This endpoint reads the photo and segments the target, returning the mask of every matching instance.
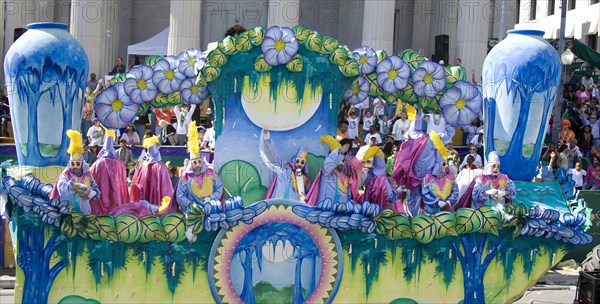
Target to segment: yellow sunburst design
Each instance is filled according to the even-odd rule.
[[[240,223],[240,225],[227,231],[220,241],[220,244],[215,253],[213,272],[214,281],[217,293],[223,303],[237,303],[241,301],[233,286],[230,275],[231,273],[230,264],[233,259],[233,254],[237,245],[250,232],[257,227],[274,222],[286,222],[298,226],[306,231],[313,239],[319,250],[322,261],[321,266],[321,275],[318,281],[315,289],[311,295],[306,301],[310,303],[325,303],[330,296],[338,274],[338,260],[335,242],[328,229],[323,227],[318,224],[311,224],[306,220],[295,215],[292,211],[292,206],[284,205],[270,205],[265,212],[255,218],[251,224]]]

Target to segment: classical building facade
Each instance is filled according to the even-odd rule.
[[[5,53],[13,42],[16,30],[32,22],[51,21],[69,24],[71,33],[83,44],[90,58],[90,71],[102,76],[112,69],[118,56],[128,59],[127,46],[147,40],[168,27],[167,54],[173,54],[190,47],[205,48],[208,43],[222,39],[226,29],[236,24],[249,28],[258,26],[267,27],[275,24],[289,26],[300,24],[326,35],[332,35],[352,49],[362,45],[367,45],[393,53],[412,48],[431,58],[442,59],[453,65],[455,57],[461,58],[463,66],[469,71],[474,70],[478,81],[482,64],[491,43],[504,37],[507,30],[515,26],[522,27],[538,26],[547,23],[541,27],[556,29],[560,23],[557,18],[560,0],[552,1],[533,1],[538,9],[539,22],[534,24],[526,13],[531,7],[531,2],[515,0],[119,0],[0,0],[0,16],[4,34],[0,46]],[[572,35],[594,32],[591,28],[595,25],[597,34],[599,8],[592,14],[594,0],[579,0],[567,19],[573,26]],[[554,15],[542,18],[547,2],[555,5]],[[586,19],[590,26],[584,30]],[[553,37],[557,34],[553,32],[546,35]],[[589,9],[585,9],[587,1]]]

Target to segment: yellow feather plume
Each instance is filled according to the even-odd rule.
[[[157,210],[156,215],[160,215],[166,211],[170,204],[171,200],[172,199],[168,196],[166,196],[161,200],[161,204],[158,211]]]
[[[84,153],[84,150],[82,142],[82,136],[80,132],[75,130],[69,130],[65,133],[70,139],[69,148],[68,146],[67,152],[71,155],[80,155]]]
[[[154,136],[144,139],[143,143],[143,147],[146,149],[147,149],[154,145],[158,145],[159,143],[159,139],[157,136]]]
[[[112,137],[114,141],[115,139],[116,141],[116,131],[111,129],[105,129],[105,132],[106,136]]]
[[[188,146],[187,151],[194,156],[189,156],[195,158],[199,157],[200,153],[199,152],[200,148],[199,147],[199,138],[197,126],[195,121],[192,121],[189,126],[188,128],[188,132],[187,136],[188,140],[187,144]]]
[[[364,154],[362,161],[366,161],[371,159],[376,156],[379,156],[384,157],[384,155],[382,151],[379,147],[375,146],[373,146],[368,149],[367,150]]]
[[[333,136],[327,135],[320,137],[320,143],[323,144],[328,144],[329,146],[329,150],[332,151],[338,148],[341,148],[341,145]]]
[[[407,116],[410,121],[414,121],[415,118],[417,114],[417,110],[412,106],[408,104],[405,104],[405,105]]]
[[[443,159],[447,159],[448,155],[448,151],[442,141],[438,134],[434,131],[429,132],[430,140],[433,142],[434,146],[438,151],[442,157]]]

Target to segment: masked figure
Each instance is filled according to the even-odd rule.
[[[97,200],[100,196],[100,191],[93,177],[83,159],[84,149],[82,143],[82,136],[78,131],[72,130],[68,130],[66,134],[70,139],[70,143],[67,151],[70,155],[70,159],[64,171],[60,174],[54,187],[50,195],[50,199],[58,198],[62,201],[67,200],[74,207],[74,211],[83,213],[88,215],[92,213],[92,209],[90,200]]]

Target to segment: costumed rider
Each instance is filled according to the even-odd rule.
[[[456,203],[458,199],[459,190],[455,180],[455,176],[449,169],[447,161],[443,161],[441,164],[437,164],[432,173],[428,173],[423,179],[422,188],[422,193],[424,205],[424,213],[427,215],[431,215],[440,210],[449,212]]]
[[[221,204],[220,200],[223,194],[224,188],[223,184],[216,173],[207,166],[200,153],[200,144],[198,136],[198,132],[195,121],[192,121],[188,129],[187,139],[188,151],[190,154],[189,161],[184,173],[179,179],[176,190],[176,199],[183,214],[188,214],[188,207],[192,202],[202,206],[206,203],[215,204]],[[192,232],[193,227],[189,226],[186,230],[185,235],[189,242],[194,242],[196,237]]]
[[[362,202],[367,201],[371,203],[379,205],[380,209],[381,210],[392,207],[397,198],[396,185],[394,180],[387,178],[385,155],[380,148],[376,146],[371,146],[365,153],[363,157],[363,163],[368,163],[371,167],[368,172],[364,184],[366,185],[364,193],[360,201]]]
[[[124,204],[129,202],[129,198],[127,186],[127,176],[125,166],[116,156],[114,148],[114,141],[116,137],[116,131],[106,129],[103,147],[98,154],[98,159],[94,162],[90,168],[90,172],[96,181],[101,192],[97,203],[91,205],[93,214],[107,214],[112,210]]]
[[[50,199],[58,198],[62,201],[66,200],[74,207],[74,211],[88,215],[92,213],[90,201],[98,199],[100,195],[100,191],[95,181],[83,159],[84,148],[82,142],[82,137],[80,132],[73,130],[69,130],[65,133],[70,139],[70,143],[67,151],[70,155],[70,159],[64,171],[60,174],[54,187],[50,195]]]
[[[143,146],[146,149],[143,153],[144,159],[136,168],[134,176],[133,176],[129,193],[131,201],[147,201],[151,204],[157,206],[162,206],[164,203],[163,198],[173,196],[173,188],[168,170],[165,164],[161,162],[161,158],[160,151],[158,146],[159,140],[157,136],[144,139]],[[165,212],[170,213],[178,211],[178,206],[171,201],[169,206]]]
[[[407,192],[407,198],[402,205],[395,206],[394,210],[400,213],[404,213],[411,217],[418,215],[424,206],[423,202],[422,193],[423,180],[426,175],[433,173],[435,168],[447,160],[446,156],[448,153],[444,143],[449,141],[453,137],[455,130],[450,124],[446,124],[444,128],[444,132],[438,133],[432,131],[428,134],[424,133],[422,127],[422,120],[420,110],[409,105],[406,105],[407,112],[411,123],[411,128],[407,133],[407,140],[403,142],[399,150],[396,154],[396,158],[392,177],[396,182],[398,186],[397,192],[404,190]]]
[[[310,185],[310,178],[308,177],[307,150],[300,146],[295,156],[289,162],[285,162],[279,155],[274,143],[270,138],[270,130],[263,130],[261,134],[260,147],[260,155],[264,163],[275,175],[264,197],[265,199],[274,198],[282,198],[304,202],[306,198],[306,194]]]
[[[516,188],[512,180],[509,179],[507,175],[500,173],[500,162],[499,157],[496,151],[491,151],[488,156],[488,161],[485,167],[484,173],[476,177],[473,182],[472,200],[471,204],[472,208],[479,208],[486,205],[500,208],[505,204],[512,204],[512,200],[516,197]]]
[[[220,201],[223,194],[224,186],[216,173],[211,168],[210,170],[200,154],[200,150],[197,127],[195,121],[192,121],[188,129],[188,151],[190,156],[188,164],[183,174],[178,182],[176,192],[176,198],[181,210],[184,214],[188,212],[188,205],[192,203],[202,204],[212,201]]]
[[[349,139],[345,139],[338,143],[333,136],[322,136],[320,142],[329,145],[330,152],[324,161],[323,165],[316,177],[307,195],[307,204],[314,206],[318,203],[326,199],[330,199],[334,203],[346,203],[351,200],[350,178],[343,173],[344,161],[345,155],[351,147],[352,141]]]

